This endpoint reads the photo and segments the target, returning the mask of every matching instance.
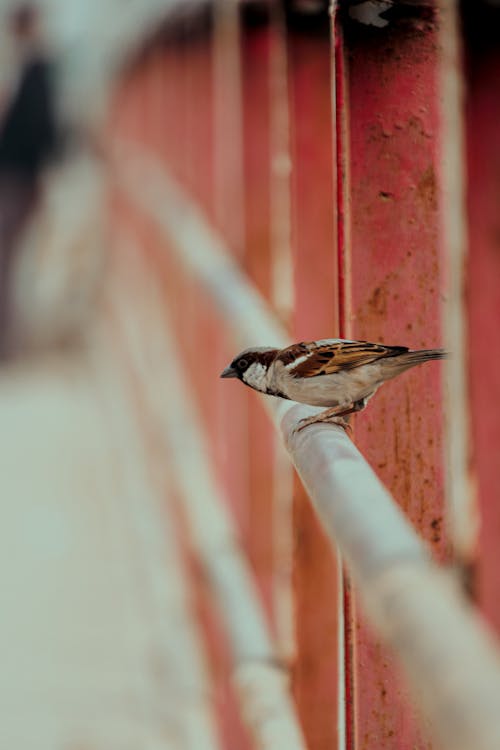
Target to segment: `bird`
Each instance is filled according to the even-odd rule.
[[[382,384],[415,366],[431,360],[441,360],[447,356],[443,349],[412,350],[404,346],[390,346],[379,343],[332,338],[292,344],[286,348],[260,347],[248,348],[238,354],[221,374],[220,378],[236,378],[251,388],[265,394],[310,405],[327,407],[324,411],[300,421],[297,432],[312,424],[325,423],[337,424],[345,428],[349,425],[344,418],[365,408],[368,401]]]

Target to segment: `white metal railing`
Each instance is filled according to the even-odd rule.
[[[172,476],[182,501],[181,512],[187,523],[190,544],[204,571],[226,633],[233,667],[233,680],[243,716],[257,747],[267,750],[283,747],[292,750],[306,750],[302,733],[290,700],[287,673],[280,664],[279,655],[275,647],[247,560],[239,544],[226,499],[208,459],[209,450],[176,353],[176,344],[169,321],[159,299],[159,281],[149,277],[141,287],[147,289],[147,304],[130,307],[130,293],[127,289],[109,298],[112,327],[110,337],[116,342],[118,338],[127,366],[121,370],[132,374],[138,386],[135,390],[135,400],[139,402],[141,414],[146,414],[149,426],[156,432],[155,439],[161,445],[162,469]],[[134,287],[140,287],[144,270],[136,266],[134,270]],[[143,335],[144,329],[149,332],[148,338]]]
[[[284,440],[329,538],[339,546],[373,625],[386,643],[394,650],[441,746],[450,750],[491,750],[500,747],[500,661],[498,646],[477,613],[468,605],[451,572],[434,565],[423,543],[379,480],[343,431],[335,426],[315,425],[300,433],[293,432],[298,420],[317,411],[312,408],[266,398],[265,405]],[[288,339],[264,301],[238,267],[201,210],[154,159],[130,144],[122,145],[121,156],[115,160],[115,179],[133,203],[137,204],[163,234],[167,243],[197,282],[202,284],[238,345],[261,344],[283,345]]]

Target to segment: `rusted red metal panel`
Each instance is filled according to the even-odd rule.
[[[266,15],[253,19],[252,25],[241,27],[241,86],[244,195],[244,252],[242,260],[247,273],[267,300],[271,300],[271,261],[270,132],[270,65],[273,37]],[[248,409],[248,463],[249,498],[247,540],[249,553],[269,615],[273,614],[275,578],[275,535],[273,505],[274,435],[268,418],[255,394],[246,394]],[[256,346],[274,342],[255,342]]]
[[[177,37],[161,46],[159,53],[160,59],[158,63],[159,69],[157,75],[161,79],[163,110],[158,124],[162,132],[161,155],[173,175],[180,180],[187,181],[187,156],[188,146],[187,111],[188,104],[186,79],[187,75],[186,55],[187,55],[186,45],[181,37]]]
[[[337,259],[335,233],[335,182],[333,170],[333,145],[331,56],[328,17],[291,20],[292,26],[288,40],[288,77],[291,162],[291,233],[294,270],[295,303],[292,323],[294,340],[305,340],[338,336]],[[311,750],[327,750],[338,747],[338,696],[339,679],[343,679],[343,665],[339,663],[339,594],[338,590],[339,576],[335,554],[324,535],[300,481],[296,477],[294,499],[294,581],[297,651],[294,673],[294,689],[308,745]]]
[[[203,37],[185,43],[189,46],[184,50],[184,81],[186,101],[186,162],[187,166],[186,183],[193,195],[207,211],[210,216],[214,216],[214,178],[213,149],[214,139],[213,126],[214,122],[213,61],[213,53],[210,38]],[[175,109],[171,112],[175,117]]]
[[[291,185],[292,192],[291,221],[294,270],[295,308],[293,318],[294,335],[299,341],[336,336],[339,330],[336,231],[335,180],[333,172],[333,149],[334,127],[332,121],[332,67],[330,41],[327,19],[323,18],[304,32],[292,29],[288,42],[289,46],[288,66],[289,72],[291,152],[292,160]]]
[[[267,20],[263,19],[254,27],[242,29],[242,88],[245,209],[245,268],[263,295],[270,301],[271,295],[271,168],[270,159],[271,149],[270,126],[270,72],[273,37],[273,32]]]
[[[380,36],[358,34],[349,41],[350,197],[350,238],[351,334],[371,340],[406,344],[414,348],[440,345],[442,341],[441,322],[441,303],[443,286],[443,260],[438,242],[438,186],[439,136],[437,77],[439,72],[436,29],[429,23],[425,30],[404,27],[380,31]],[[443,486],[442,399],[439,364],[413,370],[384,388],[356,424],[357,441],[365,444],[368,455],[390,488],[441,559],[446,555],[445,539],[441,532]]]
[[[291,327],[297,339],[333,336],[340,330],[342,335],[421,347],[441,344],[442,257],[438,239],[440,128],[437,97],[438,47],[434,20],[419,18],[380,29],[349,28],[345,43],[338,42],[336,66],[338,118],[333,128],[331,113],[330,41],[323,28],[291,29],[287,58],[292,169],[291,194],[295,305]],[[276,529],[272,527],[272,442],[270,429],[254,394],[218,385],[219,369],[231,356],[222,343],[223,322],[212,313],[210,302],[171,259],[155,236],[131,215],[153,268],[163,278],[165,302],[175,319],[179,344],[210,438],[214,460],[229,497],[270,614]],[[235,165],[225,164],[224,149],[215,150],[213,60],[208,34],[189,41],[178,39],[160,54],[145,59],[129,77],[118,105],[123,133],[145,143],[173,171],[234,247],[234,218],[226,223],[213,198],[230,194]],[[385,386],[354,425],[357,443],[442,561],[449,553],[443,527],[440,366],[431,364]],[[338,575],[332,550],[324,538],[301,487],[296,484],[294,502],[294,584],[297,648],[293,685],[310,748],[317,750],[335,748],[337,743],[338,637]],[[234,248],[251,277],[269,300],[272,294],[270,68],[276,28],[264,25],[247,29],[241,43],[244,204],[244,246]],[[409,698],[391,658],[366,627],[349,590],[346,594],[347,747],[399,750],[430,747],[417,725]],[[490,57],[484,65],[469,71],[474,84],[469,101],[469,170],[483,190],[470,191],[471,243],[469,306],[470,331],[489,330],[499,311],[493,278],[496,271],[494,184],[497,136],[483,124],[496,113],[491,72],[499,68]],[[474,416],[473,431],[481,456],[477,463],[484,517],[480,571],[480,599],[491,620],[500,625],[494,557],[498,517],[494,501],[493,449],[498,437],[494,421]],[[475,414],[489,413],[485,394],[496,393],[496,369],[485,367],[483,339],[478,339],[470,371]],[[229,715],[223,720],[229,747],[246,747],[239,723]],[[332,173],[335,157],[339,191]]]
[[[210,217],[214,215],[214,174],[212,74],[213,70],[210,37],[197,35],[191,45],[190,39],[176,38],[171,47],[143,54],[137,67],[133,69],[126,83],[127,117],[121,126],[122,135],[140,142],[148,152],[177,176],[181,185]],[[242,534],[246,533],[248,509],[248,479],[246,429],[245,424],[246,394],[218,387],[214,396],[213,384],[217,383],[222,364],[230,358],[232,351],[225,348],[222,335],[223,324],[215,314],[211,303],[186,274],[169,256],[160,239],[152,237],[149,246],[156,272],[163,277],[170,313],[174,317],[179,348],[186,364],[186,379],[191,383],[203,421],[210,436],[210,445],[219,476],[231,500]],[[228,433],[232,439],[228,453]],[[224,175],[223,169],[217,173]]]
[[[500,315],[500,129],[500,51],[498,47],[498,35],[500,27],[500,10],[478,2],[467,14],[464,26],[468,43],[466,50],[467,97],[466,104],[467,202],[469,237],[469,253],[466,271],[467,289],[466,303],[468,364],[470,392],[470,413],[473,444],[473,458],[481,521],[479,534],[476,589],[478,601],[491,623],[500,633],[500,567],[498,563],[498,548],[500,532],[500,511],[497,470],[500,451],[500,421],[498,417],[498,405],[500,401],[500,357],[497,346]]]
[[[353,24],[347,27],[342,54],[346,65],[346,141],[341,159],[348,158],[347,211],[344,238],[348,248],[344,266],[344,302],[345,334],[354,338],[406,345],[414,348],[439,346],[442,342],[441,311],[443,260],[438,242],[438,170],[440,141],[438,107],[439,53],[434,19],[416,19],[396,22],[381,30]],[[442,400],[439,365],[414,370],[384,387],[362,415],[355,419],[355,441],[441,560],[447,558],[443,502]],[[366,626],[353,601],[349,600],[349,633],[354,697],[354,735],[351,739],[355,748],[378,748],[404,750],[429,747],[391,657]]]
[[[247,523],[247,449],[245,423],[237,418],[246,407],[246,395],[239,389],[230,394],[220,388],[214,393],[221,367],[231,354],[224,347],[221,322],[214,313],[212,304],[173,259],[153,228],[131,206],[121,203],[114,215],[114,226],[118,231],[118,253],[122,230],[138,243],[142,261],[148,264],[151,273],[162,280],[165,307],[175,324],[178,346],[184,362],[186,379],[192,386],[209,439],[213,459],[239,525],[244,533]],[[171,170],[209,215],[213,214],[213,167],[212,128],[213,118],[211,49],[207,40],[197,38],[191,51],[187,41],[177,40],[175,46],[162,53],[146,54],[125,82],[115,112],[114,133],[127,139],[131,137]],[[200,616],[206,635],[215,690],[215,702],[224,745],[228,750],[249,748],[249,741],[236,708],[225,639],[209,607],[202,577],[198,575],[196,588]]]
[[[197,37],[192,45],[182,37],[159,53],[153,54],[148,66],[143,62],[141,66],[150,95],[148,108],[149,130],[145,144],[180,180],[184,187],[209,215],[213,215],[214,176],[213,149],[212,52],[208,36]],[[211,305],[177,267],[169,267],[171,262],[161,250],[161,242],[156,242],[160,249],[158,263],[169,268],[171,279],[169,298],[179,332],[179,344],[186,358],[186,373],[197,395],[199,408],[208,430],[213,434],[211,444],[217,464],[225,463],[221,453],[221,442],[215,439],[220,411],[218,402],[213,397],[212,381],[218,376],[221,344],[220,323],[212,311]],[[179,135],[182,128],[185,135]]]
[[[247,551],[252,547],[249,526],[250,489],[249,484],[249,443],[247,405],[247,393],[238,389],[226,389],[219,379],[221,368],[234,354],[225,344],[225,340],[221,333],[225,324],[214,315],[211,303],[192,281],[187,280],[184,298],[175,310],[175,319],[180,320],[188,311],[189,329],[186,361],[207,432],[221,483],[224,488]],[[182,52],[185,111],[187,136],[185,158],[187,169],[184,185],[218,227],[222,234],[231,234],[235,229],[232,221],[225,222],[224,214],[217,211],[215,195],[226,195],[231,185],[224,184],[228,174],[234,177],[234,171],[224,169],[225,151],[215,149],[215,135],[213,130],[215,119],[213,37],[197,39],[192,46],[187,38]],[[241,724],[232,693],[223,636],[208,615],[208,607],[205,599],[205,622],[211,645],[212,665],[220,712],[225,748],[240,747],[244,750],[249,747],[248,737]],[[233,247],[231,235],[228,244]],[[174,113],[174,102],[170,111]]]

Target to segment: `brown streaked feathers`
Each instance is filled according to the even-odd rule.
[[[313,377],[353,369],[364,364],[368,364],[380,359],[399,355],[408,352],[408,347],[391,346],[361,341],[330,341],[324,344],[315,341],[292,345],[278,354],[278,358],[286,365],[291,364],[295,360],[299,360],[297,365],[289,369],[290,375],[294,377]],[[300,357],[307,357],[300,362]]]

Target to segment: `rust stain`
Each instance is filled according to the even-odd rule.
[[[408,130],[415,138],[415,143],[424,139],[428,139],[432,138],[432,133],[426,131],[423,121],[420,117],[415,116],[411,116],[408,121]]]
[[[387,290],[381,286],[377,286],[374,290],[367,302],[367,304],[371,311],[376,314],[381,316],[385,316],[387,312]]]
[[[430,522],[430,526],[432,530],[431,541],[438,544],[441,540],[442,522],[442,516],[440,516],[435,518]]]
[[[430,165],[423,173],[417,185],[417,194],[426,208],[429,210],[436,211],[438,207],[437,196],[437,182],[433,165]]]

